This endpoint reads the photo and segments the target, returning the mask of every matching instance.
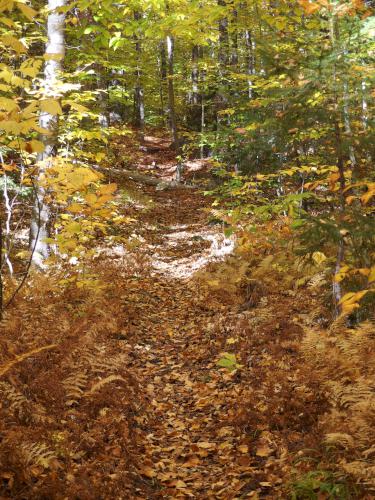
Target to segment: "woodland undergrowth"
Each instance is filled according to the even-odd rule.
[[[150,255],[132,247],[126,257],[113,254],[97,261],[93,269],[104,286],[90,289],[60,284],[59,276],[34,274],[2,322],[1,439],[1,495],[6,498],[184,498],[194,495],[198,498],[370,498],[375,487],[374,479],[374,323],[370,320],[350,328],[345,315],[334,322],[325,298],[330,294],[330,272],[318,258],[299,259],[281,243],[283,230],[279,222],[272,222],[250,239],[239,233],[236,252],[221,262],[212,262],[195,275],[188,286],[183,282],[163,299],[180,313],[173,321],[180,332],[184,359],[189,360],[190,374],[195,384],[190,395],[198,409],[189,411],[186,422],[200,414],[202,386],[210,407],[206,432],[211,433],[210,446],[219,448],[222,462],[218,469],[212,449],[186,456],[188,471],[195,470],[193,482],[179,461],[170,460],[171,449],[163,450],[163,431],[149,391],[160,391],[161,377],[152,378],[152,365],[174,350],[174,334],[168,330],[165,340],[165,314],[150,289]],[[200,204],[206,214],[209,201],[193,191],[176,210],[166,202],[182,193],[157,194],[150,188],[153,204],[137,213],[150,225],[156,215],[160,224],[186,211],[188,220]],[[144,233],[150,243],[161,243],[165,237],[158,229]],[[207,460],[211,478],[199,482],[201,460]],[[145,344],[151,343],[154,359],[142,354]],[[150,446],[147,435],[158,435],[158,445]],[[230,466],[230,474],[222,480],[214,478]],[[183,322],[190,314],[198,320],[197,325]],[[169,383],[173,385],[178,375],[172,368]],[[177,362],[164,357],[165,369]],[[174,255],[188,254],[186,248],[176,249]],[[138,211],[127,204],[134,217]],[[224,444],[217,440],[226,435]]]
[[[143,420],[147,420],[142,391],[138,385],[136,373],[129,369],[130,344],[120,341],[124,315],[118,297],[126,282],[119,282],[98,291],[61,286],[59,276],[43,276],[37,273],[2,323],[1,348],[2,353],[1,408],[1,442],[0,446],[1,496],[8,498],[72,498],[93,499],[102,498],[104,490],[106,498],[117,498],[120,490],[123,498],[133,498],[137,479]],[[113,283],[117,270],[106,266],[105,275],[108,284]]]

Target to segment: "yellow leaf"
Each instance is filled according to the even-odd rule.
[[[239,341],[238,340],[238,339],[231,337],[233,338],[228,338],[226,341],[227,344],[231,345]]]
[[[343,307],[349,305],[359,302],[363,296],[367,294],[369,290],[362,290],[364,291],[356,292],[350,292],[344,295],[340,301],[339,300],[339,305],[343,305]]]
[[[273,450],[266,444],[259,445],[256,451],[256,455],[260,457],[267,457],[272,454]]]
[[[22,111],[22,117],[26,119],[30,118],[34,116],[38,108],[38,103],[37,101],[33,101],[32,103],[25,107]]]
[[[342,307],[342,314],[351,314],[352,312],[360,307],[358,303],[353,303],[355,304],[343,304]]]
[[[83,208],[80,204],[77,203],[73,203],[67,207],[67,211],[68,210],[73,213],[78,213],[82,212]]]
[[[43,111],[52,115],[58,115],[62,114],[62,109],[60,105],[59,101],[58,101],[54,99],[45,99],[40,102],[40,109]]]
[[[327,258],[324,253],[317,251],[312,254],[312,258],[313,260],[318,266],[322,264]]]
[[[370,272],[369,276],[368,277],[368,282],[371,283],[375,282],[375,266],[372,266]]]
[[[107,184],[100,187],[99,190],[101,195],[113,194],[117,189],[117,184],[115,183],[110,183],[112,184]]]
[[[311,2],[308,0],[298,0],[298,3],[302,6],[304,10],[307,14],[311,14],[317,11],[321,8],[318,4],[315,4]]]
[[[44,144],[40,141],[36,140],[33,140],[29,142],[32,152],[40,153],[44,152],[45,148]]]
[[[9,111],[13,111],[18,109],[19,108],[17,102],[13,99],[8,98],[4,97],[1,97],[0,100],[0,109],[2,110]]]
[[[142,475],[151,479],[152,478],[156,476],[156,473],[154,469],[149,466],[144,466],[140,471],[141,475]]]
[[[351,195],[346,198],[346,203],[349,205],[353,204],[352,203],[357,197],[353,195]]]
[[[106,156],[106,154],[102,152],[97,152],[99,153],[96,153],[95,157],[95,161],[97,162],[101,162]]]
[[[90,193],[85,196],[85,201],[86,201],[88,205],[92,206],[96,203],[98,199],[96,195],[92,193]]]
[[[238,451],[241,453],[246,454],[250,451],[249,450],[247,445],[240,445],[238,448]]]
[[[17,2],[17,6],[22,13],[30,20],[31,20],[36,16],[37,12],[37,11],[32,8],[31,7],[20,2]]]
[[[108,202],[113,200],[113,196],[111,194],[107,194],[107,195],[100,196],[97,201],[96,204],[97,207],[101,206]]]
[[[187,485],[184,481],[180,480],[177,480],[174,485],[175,488],[178,489],[183,489],[187,487]]]
[[[8,18],[1,17],[0,20],[0,22],[4,24],[10,28],[14,28],[17,26],[15,22]],[[4,9],[3,7],[4,5],[4,3],[3,1],[0,5],[1,5],[0,9],[1,13]]]
[[[10,35],[3,35],[0,39],[1,42],[6,46],[8,46],[12,48],[15,52],[20,53],[24,53],[28,50],[27,49],[23,43],[21,41],[14,37]]]
[[[40,60],[32,59],[28,59],[21,64],[20,69],[23,75],[28,76],[32,78],[36,77],[40,70],[42,65],[42,61]]]
[[[11,134],[18,135],[20,134],[21,129],[21,125],[17,122],[13,120],[8,120],[10,121],[0,121],[0,129],[1,129]]]
[[[365,204],[367,204],[370,199],[374,196],[375,196],[375,188],[371,188],[373,189],[369,189],[365,194],[361,196],[361,201]]]
[[[64,230],[69,234],[76,234],[80,232],[82,227],[81,228],[81,224],[75,221],[74,221],[65,226]]]
[[[82,105],[71,100],[65,100],[64,103],[70,105],[71,109],[73,109],[81,113],[88,112],[89,110],[88,108],[83,105]]]
[[[208,449],[215,448],[216,447],[216,443],[206,442],[197,442],[196,445],[200,448],[204,449]]]

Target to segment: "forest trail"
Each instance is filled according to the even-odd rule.
[[[151,250],[150,265],[141,278],[137,277],[128,284],[128,298],[125,307],[129,330],[137,331],[137,341],[132,368],[136,368],[141,386],[145,389],[152,417],[146,434],[145,455],[140,471],[145,481],[156,489],[153,494],[148,490],[149,497],[188,498],[234,498],[251,490],[254,470],[247,455],[248,448],[227,418],[236,404],[237,394],[233,378],[216,367],[217,353],[214,336],[219,312],[230,312],[231,306],[209,296],[208,291],[197,278],[196,273],[210,262],[229,254],[233,247],[232,242],[224,237],[220,227],[209,226],[207,208],[210,202],[198,192],[175,189],[162,192],[150,188],[148,193],[153,202],[153,209],[146,213],[142,226],[146,228],[142,234]],[[158,172],[163,177],[163,164],[159,158],[154,158],[159,167]]]
[[[142,239],[145,257],[143,270],[126,281],[126,292],[123,302],[125,322],[122,339],[137,338],[132,355],[131,372],[137,374],[138,382],[146,393],[148,420],[141,420],[145,433],[140,468],[139,498],[190,498],[213,499],[256,498],[282,498],[282,471],[285,464],[285,448],[277,451],[276,440],[268,430],[270,422],[265,423],[268,407],[259,388],[264,381],[275,384],[271,373],[259,379],[263,367],[278,369],[281,364],[285,373],[296,362],[293,341],[300,333],[300,329],[284,318],[285,312],[269,305],[265,297],[258,312],[238,313],[243,298],[230,287],[217,290],[205,274],[213,262],[223,262],[233,249],[233,241],[224,237],[222,227],[208,224],[210,201],[197,190],[173,189],[159,191],[149,187],[146,191],[152,207],[140,214],[143,223],[136,225],[143,230],[135,236]],[[250,320],[267,328],[261,341],[255,339],[254,355],[258,354],[251,386],[251,373],[244,377],[241,370],[230,371],[217,365],[225,352],[234,353],[240,344],[245,354]],[[272,360],[268,347],[275,343],[273,335],[274,325],[281,316],[283,323],[277,325],[280,337],[276,343],[287,337],[284,347]],[[164,177],[162,148],[154,159],[158,166],[157,175]],[[278,307],[286,301],[286,310],[297,310],[287,300],[279,298]],[[258,393],[253,399],[254,408],[249,407],[251,395],[256,389]],[[250,421],[243,425],[240,414]],[[171,176],[170,161],[165,166]],[[300,439],[297,432],[291,439]],[[247,428],[252,420],[253,428]],[[282,392],[281,386],[275,392]]]
[[[224,235],[222,226],[209,219],[212,201],[202,190],[167,184],[174,177],[175,161],[167,142],[154,137],[151,151],[139,151],[132,168],[166,181],[161,185],[141,185],[119,176],[116,198],[117,210],[126,216],[126,223],[120,225],[110,247],[99,238],[85,287],[66,284],[65,269],[44,275],[36,274],[15,302],[17,314],[9,311],[1,325],[0,350],[3,356],[0,415],[0,497],[16,499],[139,500],[190,498],[206,500],[279,499],[289,498],[292,489],[303,491],[333,491],[338,499],[345,498],[345,486],[332,476],[321,444],[324,431],[338,437],[335,413],[330,421],[329,381],[348,361],[344,351],[360,352],[362,339],[371,338],[373,330],[365,325],[356,347],[347,336],[337,365],[331,363],[335,330],[328,331],[325,347],[316,355],[325,333],[316,327],[317,318],[324,318],[321,300],[321,271],[315,267],[307,285],[297,290],[288,276],[269,265],[270,255],[254,245],[248,258],[237,255],[233,239]],[[185,174],[191,184],[194,175],[202,187],[207,176],[207,162],[189,162]],[[358,418],[354,412],[347,425],[354,426]],[[122,158],[120,141],[115,150],[116,158]],[[359,400],[366,391],[360,378]],[[308,480],[294,483],[301,476]],[[345,396],[346,378],[341,393]]]

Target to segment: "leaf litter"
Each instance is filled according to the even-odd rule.
[[[241,310],[244,297],[240,287],[231,285],[227,250],[221,254],[212,250],[222,237],[221,231],[208,226],[207,209],[211,201],[196,191],[175,189],[165,192],[148,187],[141,190],[152,202],[146,211],[123,204],[127,215],[134,218],[124,236],[134,233],[144,241],[142,245],[122,253],[102,253],[96,270],[107,285],[104,291],[93,293],[72,289],[56,292],[56,285],[50,277],[39,278],[38,288],[30,286],[15,304],[19,316],[8,315],[3,322],[1,340],[2,366],[12,366],[0,383],[1,394],[0,491],[2,498],[108,499],[195,498],[207,499],[286,498],[295,460],[312,449],[319,455],[319,418],[327,409],[326,398],[314,374],[308,368],[299,348],[302,336],[301,319],[312,306],[307,297],[284,293],[283,289],[265,287],[255,305]],[[36,354],[13,366],[11,361],[34,349]],[[41,345],[57,344],[56,349],[42,351]],[[228,280],[223,282],[220,270],[224,267]],[[158,259],[166,265],[154,265]]]

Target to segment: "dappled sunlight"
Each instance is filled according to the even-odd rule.
[[[204,243],[201,251],[185,257],[176,257],[172,255],[167,256],[162,252],[163,246],[156,247],[156,251],[152,253],[152,268],[157,272],[169,277],[178,278],[188,278],[211,262],[222,260],[233,252],[235,244],[234,237],[226,238],[222,232],[209,232],[206,230],[190,232],[186,230],[167,234],[165,239],[164,248],[173,250],[177,250],[182,247],[188,250],[197,242]]]

